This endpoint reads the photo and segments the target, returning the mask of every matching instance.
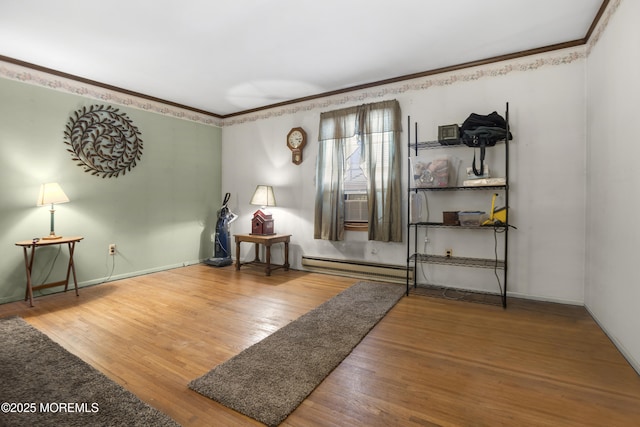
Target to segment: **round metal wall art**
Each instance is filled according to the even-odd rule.
[[[141,158],[143,146],[141,137],[141,133],[126,114],[111,106],[93,105],[88,108],[84,107],[76,111],[68,120],[64,134],[64,142],[72,148],[67,149],[72,155],[72,160],[77,161],[79,166],[84,167],[85,172],[105,178],[117,177],[131,170]]]

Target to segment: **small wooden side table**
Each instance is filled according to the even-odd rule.
[[[236,252],[236,270],[240,269],[241,265],[258,263],[256,264],[264,264],[266,276],[270,276],[272,271],[283,267],[285,271],[289,271],[289,244],[291,235],[276,234],[270,235],[244,234],[235,234]],[[255,260],[248,262],[241,262],[240,257],[240,246],[241,242],[249,242],[255,244]],[[284,264],[280,265],[271,265],[271,246],[277,243],[284,243]],[[264,263],[260,261],[259,254],[259,245],[265,245],[266,251],[266,259]]]
[[[16,242],[15,245],[23,248],[27,280],[26,284],[25,301],[28,299],[31,307],[33,307],[33,291],[36,290],[65,285],[65,292],[67,291],[69,282],[70,275],[72,274],[73,278],[76,296],[79,296],[73,257],[76,243],[84,238],[80,236],[74,236],[72,237],[64,237],[49,240],[45,239],[34,240],[35,239]],[[58,245],[67,244],[69,249],[69,260],[67,268],[66,279],[58,282],[51,282],[46,284],[35,286],[32,285],[32,272],[35,256],[36,248],[45,246]],[[31,248],[30,255],[28,253],[28,248]]]

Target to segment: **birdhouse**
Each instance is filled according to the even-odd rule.
[[[274,234],[274,222],[271,214],[267,213],[260,209],[254,213],[252,221],[252,230],[251,234],[260,235],[270,235]]]

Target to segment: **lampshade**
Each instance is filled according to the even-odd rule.
[[[42,206],[44,205],[64,203],[69,202],[69,199],[62,189],[58,183],[44,183],[41,187],[37,202],[37,206]]]
[[[54,212],[55,214],[54,204],[64,203],[69,202],[69,199],[58,183],[45,183],[47,184],[42,184],[36,206],[51,205],[50,212],[50,235],[42,238],[46,240],[57,239],[61,238],[61,236],[56,235],[54,229]]]
[[[263,206],[276,206],[276,203],[272,186],[258,185],[256,189],[250,202],[250,204],[254,205]]]

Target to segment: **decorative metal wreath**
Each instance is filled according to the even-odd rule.
[[[126,114],[111,106],[94,105],[88,108],[84,107],[76,112],[69,118],[64,135],[64,142],[72,148],[66,150],[72,153],[72,160],[77,161],[78,165],[85,168],[85,172],[89,172],[93,175],[100,175],[104,178],[118,177],[120,173],[124,174],[132,169],[141,158],[143,146],[142,141],[139,137],[141,133]]]

